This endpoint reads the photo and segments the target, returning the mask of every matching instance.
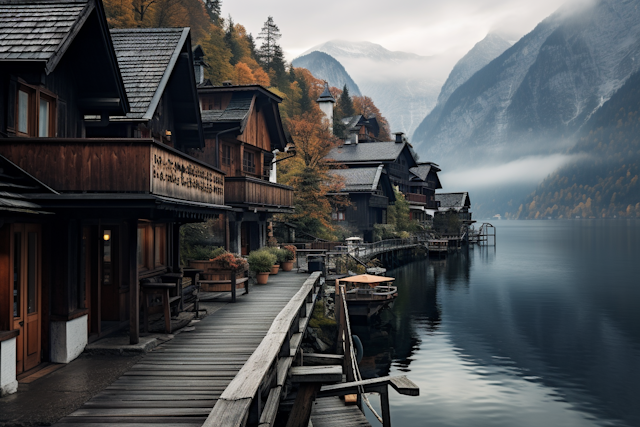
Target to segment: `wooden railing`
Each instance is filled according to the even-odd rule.
[[[263,340],[222,394],[211,411],[202,427],[241,427],[246,425],[273,426],[281,396],[288,374],[312,313],[320,281],[320,272],[315,272],[307,279],[299,290],[275,319]],[[263,396],[268,394],[267,400],[263,402]]]
[[[143,193],[219,205],[224,205],[224,181],[223,174],[209,165],[189,156],[184,153],[150,139],[129,138],[8,138],[0,140],[0,153],[42,182],[59,192],[114,193]]]
[[[427,204],[427,196],[423,194],[411,193],[405,193],[405,199],[411,203],[414,203]]]
[[[260,206],[269,207],[277,207],[285,209],[292,209],[293,205],[293,188],[285,185],[270,182],[253,177],[245,176],[243,177],[225,177],[225,203],[229,205],[234,205],[246,207],[256,207]]]

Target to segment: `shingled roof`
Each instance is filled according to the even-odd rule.
[[[24,214],[34,214],[47,213],[40,210],[41,206],[29,200],[29,193],[50,193],[57,194],[56,192],[33,177],[3,156],[0,156],[0,216],[11,215],[15,213]]]
[[[331,170],[330,173],[335,176],[343,178],[345,183],[345,187],[344,191],[349,192],[358,192],[363,191],[368,192],[376,190],[380,181],[381,176],[383,172],[383,165],[376,167],[355,168],[347,169],[339,169]]]
[[[440,209],[443,210],[453,209],[458,211],[459,210],[466,207],[470,207],[470,200],[467,192],[460,192],[456,193],[435,193],[435,200],[440,203]]]
[[[340,163],[378,162],[386,162],[395,161],[401,153],[407,147],[407,143],[383,142],[372,142],[370,143],[348,144],[332,149],[326,157]]]
[[[250,92],[234,92],[232,98],[227,107],[223,110],[203,110],[201,113],[203,123],[210,123],[237,122],[242,126],[243,126],[251,110],[251,106],[253,101],[254,93]]]
[[[153,116],[189,34],[189,28],[136,28],[134,29],[112,29],[111,34],[117,58],[130,104],[130,111],[126,116],[119,119],[135,119],[150,120]]]

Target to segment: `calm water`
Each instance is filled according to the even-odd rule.
[[[390,392],[392,423],[397,426],[640,426],[640,221],[585,221],[497,221],[497,248],[473,248],[443,261],[419,261],[389,272],[397,278],[400,294],[392,309],[385,311],[375,325],[354,327],[365,345],[365,357],[360,365],[364,377],[407,374],[420,388],[420,397],[409,397]],[[371,396],[372,403],[378,408],[378,396]]]

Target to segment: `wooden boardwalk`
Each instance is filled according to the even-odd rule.
[[[311,415],[311,421],[314,427],[371,427],[365,416],[358,407],[357,405],[347,405],[338,397],[326,397],[317,399],[314,403]]]
[[[81,425],[92,427],[107,426],[142,427],[176,425],[181,426],[201,426],[204,422],[222,393],[261,342],[275,318],[301,287],[309,275],[283,272],[271,277],[267,285],[253,287],[248,295],[241,296],[235,304],[229,304],[199,322],[194,331],[181,333],[149,354],[116,381],[77,410],[57,423],[56,427],[77,427]]]

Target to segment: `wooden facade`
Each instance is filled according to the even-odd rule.
[[[266,244],[267,236],[267,222],[274,213],[292,212],[293,206],[293,188],[271,181],[270,177],[275,149],[283,153],[290,143],[285,136],[280,117],[278,106],[282,99],[258,85],[242,86],[222,86],[216,87],[204,84],[198,87],[206,145],[200,150],[190,150],[191,155],[217,167],[225,173],[225,204],[233,207],[236,211],[227,215],[229,226],[230,244],[229,251],[245,254]]]
[[[132,343],[139,341],[139,314],[153,283],[161,282],[169,291],[173,311],[183,310],[179,245],[181,224],[215,218],[230,209],[224,205],[224,173],[212,165],[189,156],[184,150],[204,146],[188,29],[135,29],[121,35],[116,51],[100,0],[59,0],[50,4],[16,0],[0,6],[11,11],[0,15],[0,21],[8,16],[11,23],[0,22],[0,45],[12,44],[10,56],[0,51],[0,154],[23,172],[25,185],[9,174],[6,186],[28,190],[28,198],[8,198],[0,203],[14,208],[0,210],[0,331],[3,338],[15,335],[17,351],[16,372],[23,372],[44,361],[67,363],[80,353],[83,347],[69,342],[71,334],[85,343],[128,324]],[[152,39],[164,42],[151,44],[154,72],[139,74],[135,70],[144,60],[125,54]],[[24,38],[2,37],[2,31],[25,31]],[[132,76],[143,76],[149,80],[126,86]],[[31,24],[20,25],[20,18]]]

